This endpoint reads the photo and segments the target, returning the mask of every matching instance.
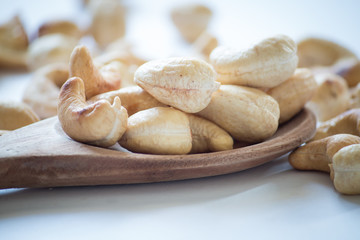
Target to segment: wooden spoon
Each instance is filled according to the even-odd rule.
[[[316,127],[316,120],[311,111],[304,109],[291,120],[281,125],[273,137],[261,143],[226,151],[200,154],[180,155],[160,155],[140,154],[110,149],[101,148],[80,143],[72,140],[63,132],[57,117],[49,118],[14,131],[7,133],[0,137],[0,188],[42,187],[122,184],[155,182],[197,178],[225,174],[239,171],[263,164],[288,152],[310,139],[314,134]]]

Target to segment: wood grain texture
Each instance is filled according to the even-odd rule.
[[[281,125],[273,137],[261,143],[221,152],[185,155],[160,155],[138,154],[96,147],[76,142],[70,139],[62,130],[57,117],[50,118],[11,132],[0,137],[0,188],[19,188],[69,186],[143,183],[178,180],[212,176],[236,172],[257,166],[272,160],[290,151],[311,138],[315,132],[316,124],[315,118],[311,111],[304,109],[292,119],[286,123]]]

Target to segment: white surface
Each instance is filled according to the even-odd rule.
[[[293,170],[284,157],[256,168],[233,174],[208,178],[164,183],[112,186],[60,188],[46,189],[16,189],[0,190],[0,239],[360,239],[360,196],[344,196],[335,191],[327,174],[315,172],[301,172]],[[284,33],[297,40],[310,35],[324,36],[337,41],[350,48],[360,56],[360,17],[358,13],[360,5],[358,1],[284,1],[214,1],[204,2],[216,12],[210,28],[223,44],[241,46],[263,37],[278,33]],[[138,51],[151,58],[163,57],[169,55],[187,53],[188,49],[179,37],[169,21],[168,12],[174,1],[128,1],[129,9],[129,25],[127,38],[136,44]],[[33,31],[43,19],[59,16],[64,17],[73,17],[81,8],[77,1],[51,1],[1,0],[0,5],[0,22],[16,11],[21,14],[29,31]],[[30,77],[27,73],[0,72],[0,100],[19,100]],[[76,20],[82,21],[78,14]]]

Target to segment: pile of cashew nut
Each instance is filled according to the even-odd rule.
[[[0,118],[0,129],[8,131],[57,115],[64,132],[75,141],[107,148],[118,143],[129,151],[150,154],[192,154],[233,149],[235,142],[258,143],[270,138],[277,130],[279,125],[290,120],[306,106],[315,113],[318,123],[317,133],[312,140],[293,151],[289,156],[289,162],[295,168],[301,170],[316,170],[329,172],[337,191],[347,194],[360,194],[360,188],[360,77],[360,62],[353,52],[338,44],[324,39],[309,38],[297,43],[286,35],[277,35],[263,39],[247,47],[235,48],[219,45],[216,37],[207,30],[213,12],[204,5],[192,4],[174,8],[170,14],[171,18],[181,37],[194,48],[193,57],[173,57],[147,60],[137,57],[124,39],[126,22],[126,8],[115,0],[84,1],[92,17],[90,27],[84,30],[71,21],[54,21],[45,23],[39,28],[36,39],[29,41],[18,16],[0,27],[0,67],[26,68],[32,71],[32,78],[23,95],[23,102],[18,104],[0,103],[0,111],[7,111],[6,118]],[[84,36],[92,36],[97,46],[92,50],[80,43]],[[21,119],[13,122],[10,118]]]
[[[359,93],[360,85],[360,62],[354,53],[342,46],[334,42],[328,40],[315,38],[308,38],[298,43],[299,67],[306,67],[312,71],[318,84],[318,88],[310,101],[306,104],[315,114],[318,120],[317,129],[314,137],[307,143],[293,151],[289,156],[289,162],[295,169],[302,170],[313,170],[317,171],[328,172],[336,190],[344,194],[360,194],[360,97]]]

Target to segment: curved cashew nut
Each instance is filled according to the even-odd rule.
[[[62,86],[59,97],[58,110],[58,117],[64,131],[68,136],[77,141],[99,146],[107,147],[116,143],[124,133],[126,129],[128,116],[126,109],[121,106],[121,102],[119,98],[115,97],[113,104],[105,100],[100,100],[87,106],[85,99],[85,91],[83,81],[77,77],[68,79],[65,84]]]
[[[337,75],[329,73],[324,73],[322,74],[315,74],[315,78],[319,85],[312,98],[307,104],[307,107],[311,109],[315,114],[318,121],[326,121],[334,117],[347,110],[349,106],[350,102],[350,93],[347,85],[345,80],[341,77]]]
[[[39,118],[33,110],[26,104],[19,102],[0,102],[0,130],[14,130],[21,127],[28,125],[35,122],[39,121]]]
[[[50,34],[58,33],[66,35],[79,39],[82,37],[83,33],[75,23],[70,21],[64,20],[52,20],[54,21],[49,21],[41,25],[38,30],[38,36],[40,37],[45,35]]]
[[[316,140],[324,138],[332,135],[344,133],[351,134],[358,136],[360,136],[360,108],[356,108],[347,111],[327,121],[320,124],[317,129],[315,135],[312,140]]]
[[[57,105],[59,92],[61,87],[66,81],[69,77],[69,72],[67,64],[51,64],[43,67],[37,70],[33,75],[31,80],[28,85],[25,89],[23,96],[23,101],[29,105],[37,114],[41,119],[43,119],[57,115]]]
[[[70,56],[74,48],[78,43],[78,39],[74,38],[74,37],[58,33],[53,33],[55,34],[50,34],[44,35],[36,39],[30,43],[27,56],[27,63],[30,69],[34,70],[51,63],[61,63],[68,64]]]
[[[332,162],[332,158],[337,151],[346,146],[360,143],[360,137],[349,134],[337,134],[325,138],[310,142],[298,148],[290,154],[288,158],[289,162],[295,169],[302,170],[315,170],[327,172],[330,172],[329,164]]]
[[[301,67],[331,66],[341,59],[350,58],[356,58],[356,55],[349,50],[342,46],[334,42],[319,38],[307,38],[300,41],[297,45],[297,49],[298,47],[297,53],[299,57],[299,62],[298,66]]]
[[[121,80],[120,78],[112,78],[108,79],[103,77],[107,73],[117,71],[112,68],[99,70],[94,64],[90,53],[85,46],[76,46],[71,54],[70,63],[70,77],[78,77],[84,80],[85,88],[86,99],[88,99],[95,95],[120,88]]]

